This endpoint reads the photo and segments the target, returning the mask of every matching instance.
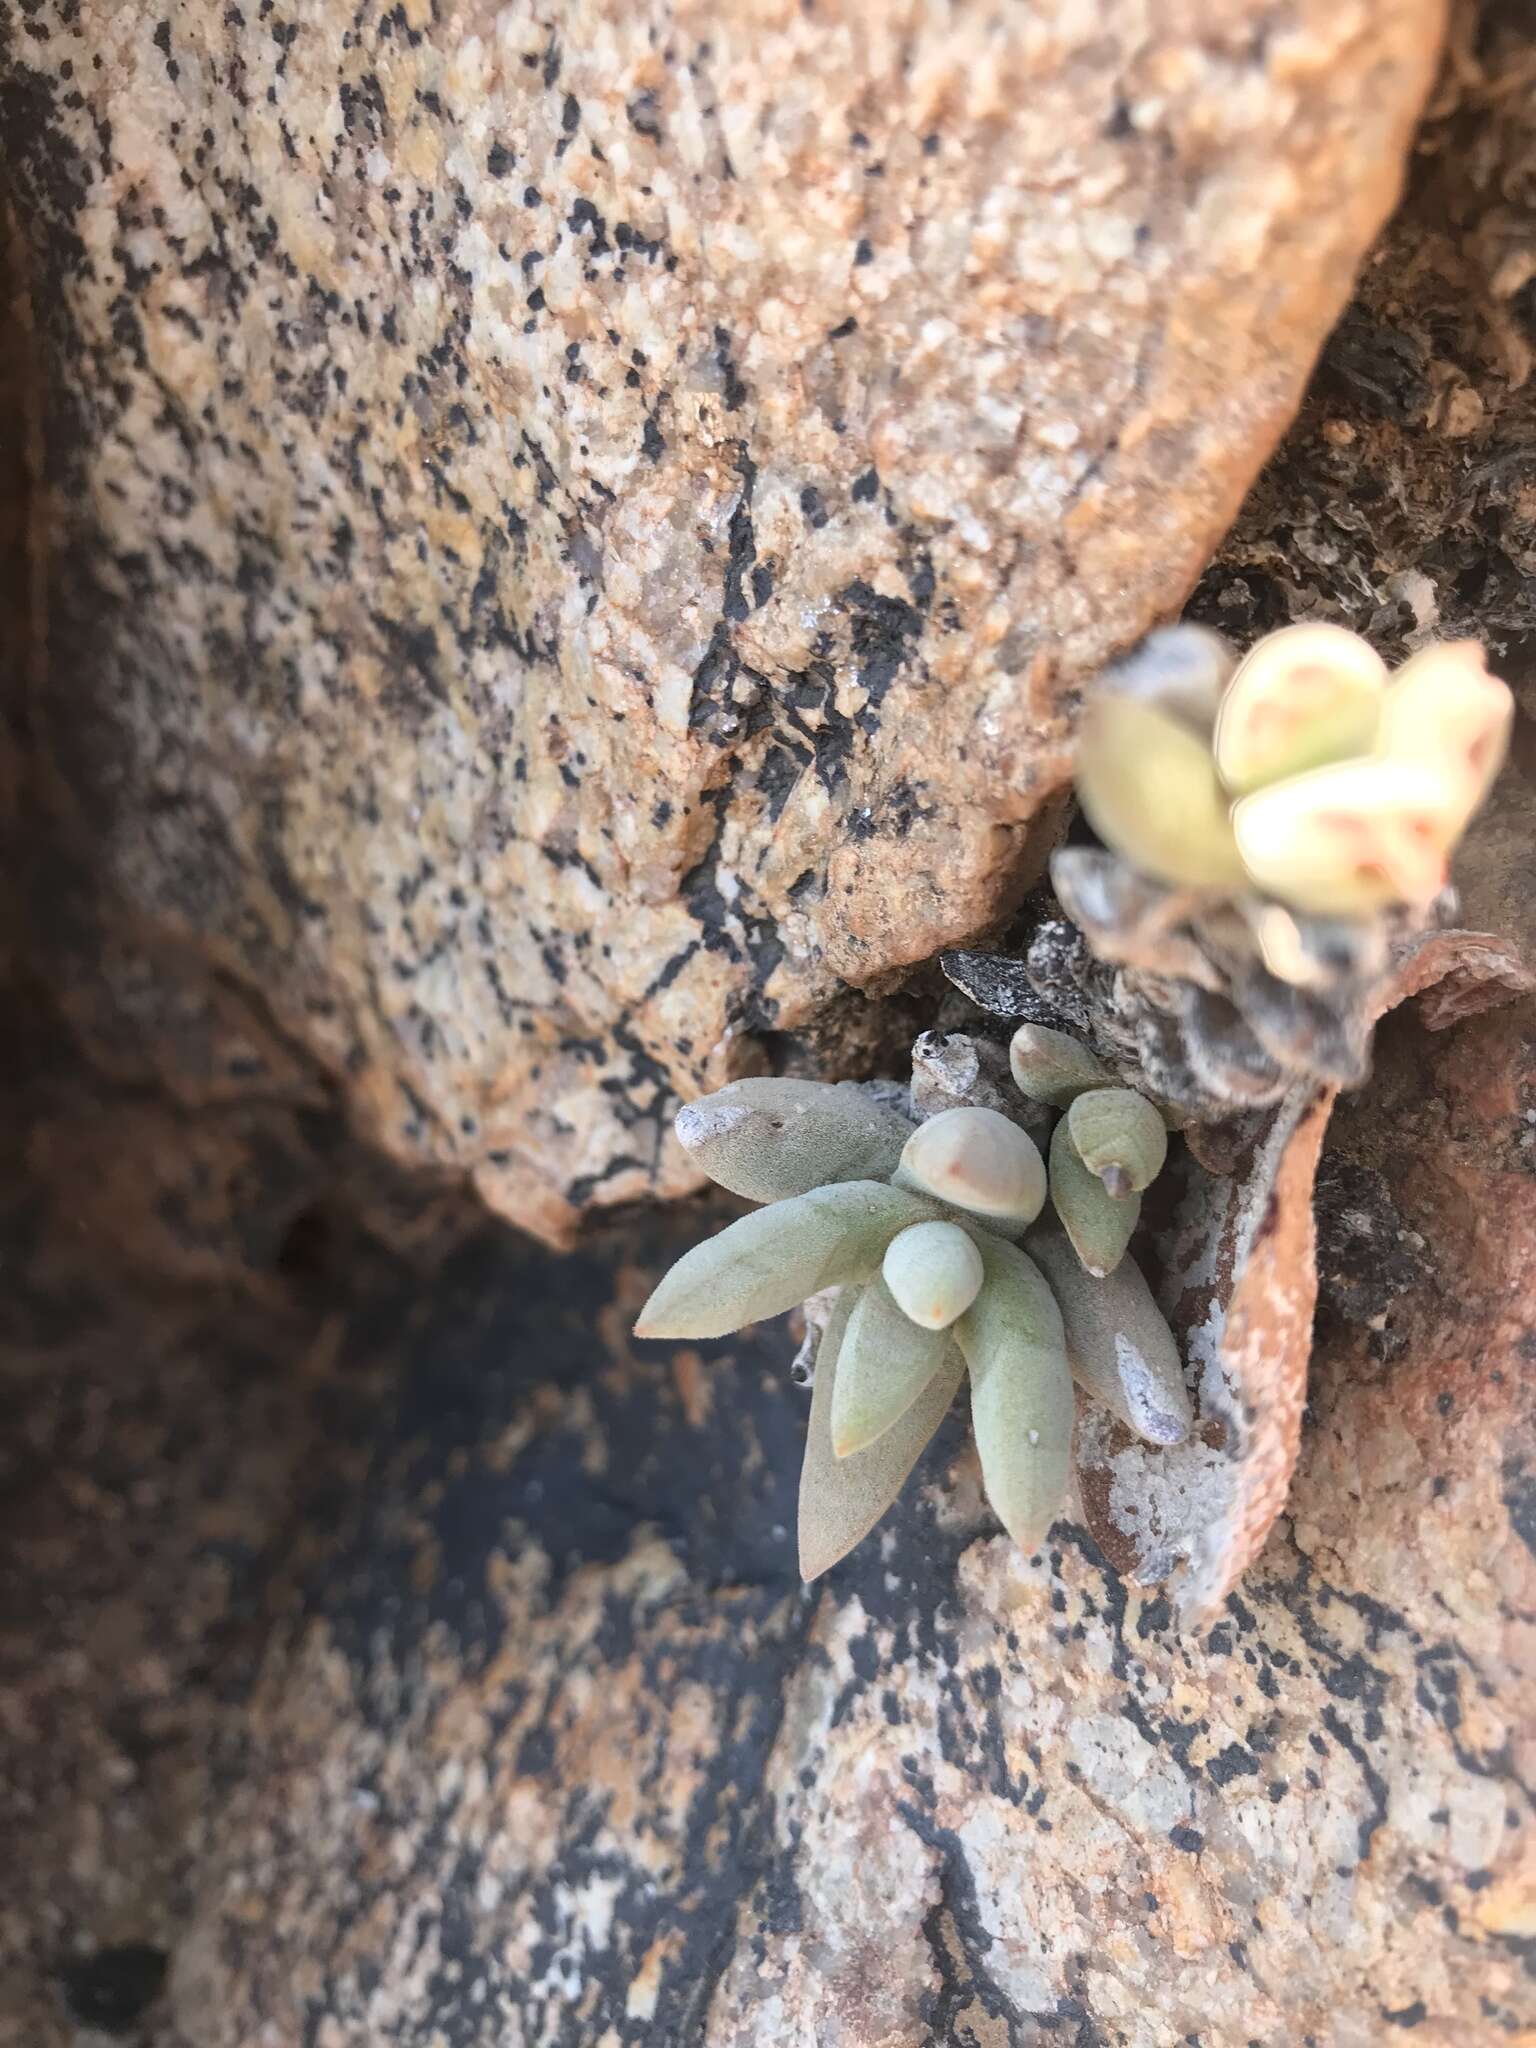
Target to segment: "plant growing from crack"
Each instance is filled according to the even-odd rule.
[[[1219,635],[1186,625],[1155,633],[1102,679],[1084,714],[1077,767],[1078,797],[1105,850],[1071,846],[1053,856],[1051,881],[1071,926],[1049,919],[1038,928],[1012,997],[985,1006],[1027,1016],[1038,1002],[1074,1023],[1121,1076],[1198,1122],[1271,1106],[1299,1081],[1356,1086],[1368,1072],[1370,1028],[1396,955],[1423,928],[1450,916],[1449,856],[1500,769],[1512,722],[1512,696],[1470,641],[1426,648],[1392,675],[1359,636],[1329,624],[1306,624],[1267,635],[1239,662]],[[946,972],[970,993],[997,974],[978,955],[946,956]]]
[[[738,1081],[678,1115],[681,1141],[718,1184],[766,1204],[683,1257],[657,1286],[635,1326],[642,1337],[715,1338],[804,1303],[819,1335],[799,1512],[801,1572],[811,1580],[848,1552],[887,1510],[969,1374],[972,1421],[988,1498],[1011,1537],[1032,1553],[1065,1501],[1070,1475],[1075,1379],[1150,1443],[1170,1445],[1186,1436],[1192,1414],[1174,1339],[1127,1251],[1144,1191],[1163,1165],[1168,1141],[1163,1118],[1139,1093],[1123,1087],[1065,1034],[1026,1026],[1011,1045],[1010,1067],[1022,1093],[1003,1099],[995,1070],[968,1040],[919,1040],[911,1096],[919,1122],[855,1085],[772,1079]],[[1046,1162],[1034,1138],[1059,1111]],[[972,1069],[956,1085],[954,1046]]]

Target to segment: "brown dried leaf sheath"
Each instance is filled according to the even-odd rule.
[[[1298,1450],[1316,1292],[1311,1190],[1336,1089],[1299,1089],[1276,1108],[1241,1175],[1220,1180],[1189,1162],[1186,1195],[1159,1245],[1164,1305],[1198,1373],[1196,1428],[1187,1444],[1160,1451],[1149,1448],[1098,1407],[1087,1407],[1079,1422],[1078,1451],[1084,1512],[1096,1539],[1117,1565],[1145,1583],[1184,1567],[1178,1601],[1186,1624],[1210,1620],[1260,1550],[1284,1505]],[[1426,1025],[1435,1030],[1531,991],[1536,982],[1504,942],[1485,934],[1450,931],[1424,934],[1401,957],[1380,1012],[1421,996]]]

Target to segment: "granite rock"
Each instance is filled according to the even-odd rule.
[[[771,1332],[701,1347],[632,1347],[626,1323],[687,1214],[653,1236],[614,1239],[533,1287],[527,1255],[489,1238],[465,1251],[409,1347],[402,1395],[381,1436],[351,1540],[311,1569],[252,1696],[237,1784],[200,1830],[193,1918],[172,1951],[168,2036],[179,2048],[497,2041],[901,2048],[926,2042],[1371,2048],[1409,2027],[1430,2043],[1501,2044],[1536,2030],[1530,1882],[1536,1422],[1525,1355],[1536,1343],[1536,1185],[1518,1151],[1533,1070],[1528,1011],[1458,1026],[1443,1045],[1396,1019],[1372,1097],[1341,1112],[1341,1157],[1387,1181],[1436,1256],[1370,1331],[1338,1323],[1316,1359],[1301,1462],[1287,1515],[1213,1627],[1181,1632],[1166,1594],[1129,1583],[1070,1521],[1028,1562],[997,1531],[958,1415],[885,1532],[809,1592],[794,1574],[792,1484],[805,1408]]]
[[[940,0],[571,0],[551,8],[477,0],[275,0],[263,5],[34,0],[0,18],[4,145],[30,287],[31,441],[43,472],[28,715],[42,839],[61,837],[49,914],[38,933],[74,1024],[111,1063],[148,1008],[188,1027],[145,1055],[175,1091],[227,1067],[231,1045],[260,1035],[394,1158],[471,1180],[489,1207],[559,1241],[586,1209],[693,1184],[667,1128],[674,1101],[789,1056],[811,1065],[868,994],[1017,903],[1057,818],[1078,689],[1100,663],[1181,602],[1281,430],[1396,188],[1441,32],[1439,0],[1213,0],[1014,9]]]

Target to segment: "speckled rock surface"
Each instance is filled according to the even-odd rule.
[[[99,1946],[148,1944],[168,1957],[167,1985],[136,2028],[151,2048],[469,2044],[1103,2044],[1103,2048],[1363,2048],[1396,2038],[1493,2048],[1536,2032],[1531,1903],[1536,1476],[1536,1186],[1526,1140],[1536,1095],[1536,1021],[1527,1005],[1430,1038],[1408,1014],[1389,1023],[1371,1093],[1337,1113],[1333,1154],[1351,1229],[1364,1205],[1416,1250],[1369,1305],[1341,1295],[1326,1309],[1292,1511],[1214,1629],[1181,1637],[1165,1595],[1128,1585],[1069,1522],[1033,1564],[1014,1555],[981,1505],[973,1454],[956,1417],[887,1532],[808,1595],[794,1577],[792,1492],[805,1410],[776,1328],[720,1346],[633,1347],[625,1331],[651,1275],[710,1222],[695,1205],[555,1263],[499,1228],[460,1231],[446,1263],[405,1268],[373,1251],[238,1299],[203,1282],[127,1285],[107,1246],[61,1232],[46,1250],[35,1201],[8,1194],[0,1221],[9,1269],[29,1276],[5,1301],[0,1809],[17,1854],[0,1909],[0,2039],[46,2048],[84,2042],[60,1993]],[[53,1118],[34,1110],[21,1129],[37,1149]]]
[[[392,1155],[471,1177],[489,1206],[554,1240],[589,1206],[689,1185],[666,1131],[670,1103],[838,1025],[863,991],[1008,910],[1038,862],[1082,680],[1184,595],[1276,437],[1392,196],[1440,35],[1439,0],[1217,0],[1014,8],[941,0],[570,0],[562,6],[379,0],[30,0],[0,16],[4,135],[35,307],[36,438],[48,465],[31,704],[47,807],[89,883],[43,926],[74,1016],[106,1059],[151,998],[211,1028],[159,1056],[200,1078],[230,1053],[200,988],[183,1002],[176,976],[211,972]]]
[[[1412,2029],[1423,2042],[1500,2044],[1536,2030],[1531,1900],[1536,1434],[1528,1356],[1536,1346],[1536,1188],[1519,1146],[1536,1081],[1529,1010],[1465,1025],[1438,1046],[1408,1017],[1393,1024],[1371,1100],[1342,1112],[1340,1157],[1387,1180],[1432,1254],[1371,1327],[1327,1325],[1291,1512],[1215,1628],[1181,1638],[1165,1596],[1126,1584],[1070,1523],[1033,1564],[1019,1559],[981,1506],[973,1454],[956,1420],[888,1531],[810,1594],[794,1578],[792,1487],[804,1407],[772,1333],[702,1350],[629,1347],[624,1329],[666,1242],[630,1237],[534,1283],[527,1258],[490,1239],[464,1251],[423,1318],[350,1542],[316,1568],[254,1695],[234,1784],[200,1831],[193,1921],[172,1953],[169,2038],[193,2048],[273,2042],[847,2044],[1082,2042],[1127,2048],[1368,2048]],[[594,1371],[591,1303],[607,1359]]]

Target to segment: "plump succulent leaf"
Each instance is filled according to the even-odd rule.
[[[1139,1218],[1141,1198],[1134,1192],[1115,1199],[1107,1191],[1103,1182],[1084,1165],[1073,1142],[1068,1119],[1063,1118],[1053,1135],[1050,1157],[1050,1189],[1052,1205],[1086,1272],[1102,1280],[1119,1266]]]
[[[1397,672],[1385,694],[1380,746],[1392,759],[1423,762],[1449,774],[1454,788],[1453,829],[1458,834],[1483,801],[1507,754],[1514,713],[1513,695],[1503,682],[1487,673],[1482,647],[1474,642],[1455,642],[1424,649]]]
[[[1113,1076],[1084,1045],[1063,1031],[1027,1022],[1016,1030],[1009,1047],[1010,1068],[1017,1087],[1027,1098],[1064,1109],[1084,1090],[1113,1086]]]
[[[1159,880],[1201,889],[1239,889],[1245,880],[1228,815],[1228,800],[1219,785],[1207,741],[1163,711],[1132,697],[1101,689],[1092,700],[1082,725],[1077,768],[1077,791],[1085,813],[1102,840],[1132,864]]]
[[[1319,766],[1369,752],[1376,738],[1387,672],[1384,662],[1362,638],[1342,627],[1321,623],[1290,626],[1260,640],[1239,666],[1223,697],[1216,724],[1215,749],[1217,771],[1228,791],[1238,795]]]
[[[933,1215],[932,1206],[909,1192],[869,1180],[819,1188],[755,1212],[684,1255],[657,1286],[636,1323],[637,1336],[698,1339],[722,1336],[754,1321],[784,1312],[826,1287],[867,1280],[878,1270],[886,1246],[898,1230]]]
[[[718,1185],[754,1201],[776,1202],[837,1181],[887,1179],[894,1170],[912,1126],[898,1114],[876,1102],[854,1085],[756,1076],[737,1081],[682,1109],[676,1119],[677,1135],[692,1158]]]
[[[994,1241],[981,1247],[987,1276],[975,1303],[955,1328],[970,1374],[973,1427],[988,1499],[1013,1540],[1028,1554],[1037,1549],[1064,1502],[1069,1478],[1074,1408],[1061,1314],[1047,1280],[1030,1259],[1015,1246]]]
[[[922,1191],[971,1214],[1005,1224],[1026,1224],[1038,1216],[1046,1195],[1046,1173],[1038,1148],[1022,1129],[997,1111],[975,1106],[946,1110],[918,1127],[905,1144],[897,1177],[900,1185]]]
[[[899,1419],[938,1370],[950,1345],[946,1329],[920,1328],[903,1313],[883,1278],[878,1276],[862,1290],[842,1339],[831,1422],[833,1453],[840,1461],[867,1448]]]
[[[1459,827],[1459,794],[1447,770],[1429,763],[1376,757],[1322,768],[1243,797],[1233,810],[1234,828],[1248,872],[1256,886],[1295,908],[1326,915],[1363,915],[1397,902],[1426,907],[1446,884],[1448,852]]]
[[[1135,1090],[1111,1086],[1084,1091],[1073,1100],[1066,1117],[1071,1140],[1080,1161],[1114,1196],[1145,1191],[1161,1170],[1167,1157],[1167,1130],[1161,1114]]]
[[[904,1414],[868,1448],[840,1460],[833,1453],[831,1425],[842,1339],[859,1296],[851,1287],[839,1297],[820,1345],[799,1493],[798,1534],[801,1576],[810,1583],[846,1556],[877,1523],[897,1497],[922,1452],[947,1413],[965,1371],[961,1353],[950,1343],[939,1369]]]
[[[915,1224],[897,1234],[884,1253],[883,1278],[902,1314],[923,1329],[939,1331],[947,1328],[971,1305],[983,1281],[983,1267],[980,1253],[971,1237],[958,1225],[941,1219]]]
[[[1088,1277],[1064,1231],[1042,1227],[1031,1234],[1026,1248],[1048,1278],[1062,1316],[1068,1360],[1075,1381],[1145,1440],[1164,1447],[1185,1441],[1194,1416],[1175,1340],[1134,1260],[1124,1259],[1110,1276],[1101,1280]]]

